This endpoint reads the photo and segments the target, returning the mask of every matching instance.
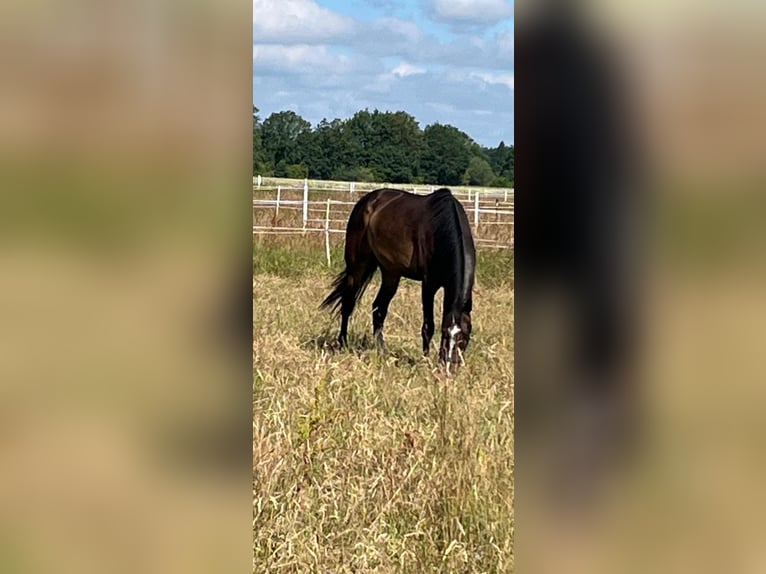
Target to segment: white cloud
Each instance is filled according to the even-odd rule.
[[[495,84],[504,85],[508,87],[510,91],[514,91],[514,74],[507,74],[487,72],[472,72],[469,76],[480,80],[486,84]]]
[[[411,43],[415,43],[423,40],[424,34],[415,22],[407,21],[396,18],[380,18],[373,22],[373,26],[375,33],[380,34],[392,35],[396,38]]]
[[[422,74],[426,72],[424,68],[410,64],[406,62],[403,62],[390,71],[395,75],[400,77],[404,77],[413,75]]]
[[[453,105],[448,103],[434,102],[427,102],[426,106],[439,113],[444,114],[451,114],[457,111],[457,108]]]
[[[501,30],[496,36],[496,41],[498,48],[506,54],[512,56],[514,52],[514,38],[512,30]]]
[[[513,5],[505,0],[431,0],[430,11],[435,20],[459,24],[484,24],[493,23],[513,16]]]
[[[273,41],[284,43],[309,43],[326,41],[352,31],[354,26],[354,20],[322,7],[312,0],[253,0],[253,39],[254,43]]]
[[[513,143],[514,94],[506,85],[486,83],[479,78],[470,76],[471,71],[496,72],[492,70],[462,70],[460,74],[453,75],[451,70],[429,69],[427,73],[400,78],[388,71],[383,73],[367,72],[366,66],[352,73],[339,75],[335,84],[321,84],[322,74],[301,74],[271,73],[256,77],[254,81],[255,104],[260,107],[263,119],[273,112],[291,108],[315,125],[323,118],[348,118],[361,109],[402,110],[413,115],[423,128],[434,122],[451,124],[465,132],[482,145],[495,147],[502,139],[506,144]]]
[[[366,89],[378,93],[383,93],[390,92],[395,84],[404,78],[415,77],[428,73],[426,69],[403,61],[392,69],[376,75],[373,79],[366,84]]]
[[[434,19],[441,19],[453,27],[453,35],[445,37],[423,29],[414,21],[396,17],[401,12],[390,12],[391,17],[357,20],[319,5],[320,0],[254,0],[253,77],[254,101],[264,118],[276,111],[292,109],[314,124],[324,118],[349,117],[360,109],[403,110],[414,115],[423,126],[434,122],[451,123],[485,145],[496,145],[501,140],[512,143],[514,86],[513,57],[513,30],[503,25],[494,26],[500,19],[512,17],[512,5],[503,0],[423,0]]]
[[[352,69],[352,63],[348,57],[331,53],[326,46],[319,46],[304,44],[289,45],[267,44],[254,44],[253,49],[253,65],[256,75],[258,70],[272,70],[282,72],[292,72],[329,73],[338,74],[349,73]]]

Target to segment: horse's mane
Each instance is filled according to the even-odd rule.
[[[458,208],[458,201],[448,188],[440,188],[432,193],[429,197],[429,213],[435,248],[443,255],[454,257],[455,264],[452,275],[449,277],[455,289],[456,303],[462,308],[468,296],[469,282],[465,248],[465,241],[463,235],[463,226]]]

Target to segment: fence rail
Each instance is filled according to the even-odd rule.
[[[430,194],[436,187],[424,186],[377,184],[364,184],[357,182],[334,182],[303,180],[299,186],[295,180],[280,180],[259,177],[254,179],[253,192],[253,234],[281,236],[290,235],[323,234],[327,261],[330,266],[330,252],[331,236],[343,235],[352,208],[361,197],[370,191],[383,187],[390,187],[420,194]],[[463,205],[472,227],[477,248],[513,249],[514,199],[513,189],[484,188],[451,188],[453,194]],[[345,193],[345,198],[338,197],[339,193]]]
[[[256,175],[253,179],[253,188],[256,190],[280,187],[284,190],[302,190],[307,185],[311,190],[318,189],[328,192],[345,192],[352,195],[356,193],[362,194],[383,187],[406,190],[418,194],[430,194],[441,186],[434,185],[414,184],[402,184],[383,182],[351,182],[345,181],[279,178]],[[488,197],[502,197],[506,200],[512,197],[514,192],[513,188],[480,187],[474,186],[449,186],[455,196],[464,196],[471,199],[474,193],[478,192]]]

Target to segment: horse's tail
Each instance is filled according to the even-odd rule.
[[[348,276],[347,269],[345,269],[336,276],[332,284],[333,289],[329,295],[324,299],[320,305],[320,309],[332,309],[333,312],[337,312],[344,295],[348,281]]]
[[[372,278],[375,271],[375,266],[366,269],[363,275],[359,276],[349,273],[348,267],[336,276],[332,284],[333,288],[330,294],[324,299],[320,305],[320,309],[331,309],[334,314],[338,313],[344,299],[350,299],[354,301],[354,307],[364,293]]]
[[[333,313],[337,314],[344,299],[352,298],[355,305],[361,298],[370,282],[375,271],[374,267],[371,273],[366,273],[363,277],[356,278],[345,269],[336,276],[332,283],[333,289],[320,305],[320,309],[331,309]]]
[[[365,213],[367,204],[374,198],[374,191],[358,201],[350,214],[346,232],[345,261],[346,265],[344,270],[336,276],[332,284],[333,289],[320,305],[321,309],[331,309],[334,313],[338,312],[344,300],[351,304],[350,309],[354,308],[374,275],[377,265],[367,243]]]

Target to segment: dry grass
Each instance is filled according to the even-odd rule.
[[[255,239],[254,274],[254,385],[253,404],[254,572],[510,572],[513,568],[514,515],[513,510],[513,278],[507,254],[480,251],[474,315],[474,335],[465,366],[449,380],[419,351],[421,315],[419,284],[404,280],[392,304],[385,330],[390,356],[380,357],[372,345],[370,307],[378,284],[372,283],[350,325],[350,351],[340,352],[333,349],[339,323],[317,308],[335,271],[323,267],[323,252],[300,242],[291,243]]]

